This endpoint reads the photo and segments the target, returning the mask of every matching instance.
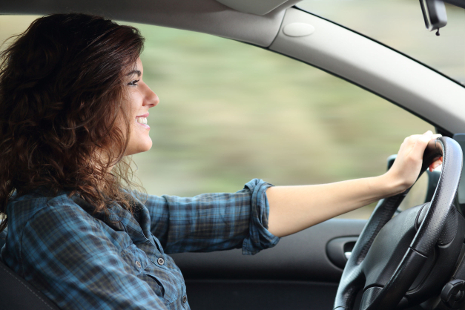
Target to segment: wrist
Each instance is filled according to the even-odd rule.
[[[393,175],[393,174],[388,171],[384,174],[377,177],[375,177],[375,181],[378,185],[378,188],[380,188],[382,198],[393,196],[401,193],[405,191],[409,186],[400,178]]]

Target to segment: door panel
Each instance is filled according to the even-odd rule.
[[[190,280],[186,282],[188,294],[189,302],[193,310],[198,309],[244,310],[273,309],[288,310],[286,309],[298,310],[302,309],[309,310],[313,309],[318,310],[332,309],[334,298],[337,288],[337,283],[320,283],[300,281],[271,281],[237,280]]]
[[[365,225],[366,220],[332,219],[314,226],[296,234],[282,238],[277,246],[252,256],[242,255],[241,249],[220,252],[204,253],[188,253],[172,255],[176,262],[183,272],[187,285],[188,296],[192,309],[331,309],[339,280],[342,273],[342,269],[334,265],[327,256],[326,245],[333,239],[337,238],[358,236]]]

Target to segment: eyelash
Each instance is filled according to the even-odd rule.
[[[133,86],[137,86],[137,83],[141,80],[136,80],[132,81],[126,85]]]

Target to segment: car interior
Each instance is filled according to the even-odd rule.
[[[437,70],[387,45],[299,6],[299,0],[137,0],[133,2],[101,0],[85,1],[55,0],[41,1],[18,0],[2,3],[0,15],[44,15],[53,13],[78,12],[100,15],[117,20],[197,32],[232,40],[292,59],[318,69],[382,98],[432,125],[443,137],[428,146],[423,163],[427,190],[420,204],[399,208],[403,200],[408,201],[408,192],[381,200],[374,209],[369,219],[335,218],[309,228],[299,233],[282,238],[277,246],[253,256],[243,256],[240,249],[208,253],[185,253],[172,255],[186,279],[189,304],[195,309],[465,309],[465,218],[465,182],[461,182],[463,159],[462,148],[465,143],[465,85]],[[0,258],[0,309],[59,309],[54,303],[2,263]],[[465,0],[421,0],[414,3],[423,14],[425,25],[417,25],[420,30],[445,33],[447,28],[446,3],[465,13]],[[437,156],[444,156],[442,170],[425,171]],[[395,160],[395,156],[388,159],[387,170]]]

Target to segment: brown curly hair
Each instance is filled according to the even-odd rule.
[[[97,211],[106,211],[108,203],[115,202],[130,210],[133,201],[127,190],[130,186],[132,173],[129,162],[123,158],[128,141],[130,126],[124,101],[125,95],[123,77],[125,70],[134,65],[143,48],[144,39],[136,28],[118,24],[105,18],[81,14],[56,14],[36,19],[24,33],[20,34],[0,55],[0,214],[6,214],[6,206],[13,193],[20,196],[37,189],[44,189],[52,196],[61,191],[69,191],[71,195],[77,194],[94,205]],[[7,217],[0,226],[0,232],[7,226]],[[126,126],[117,126],[122,120]]]

